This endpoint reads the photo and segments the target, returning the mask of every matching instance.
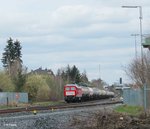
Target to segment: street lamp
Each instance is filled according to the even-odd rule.
[[[137,61],[137,46],[136,41],[136,37],[140,35],[138,34],[131,34],[131,36],[134,36],[135,40],[135,58]]]
[[[142,6],[122,6],[122,8],[139,8],[139,13],[140,27],[140,32],[141,46],[141,55],[142,67],[142,71],[144,71],[144,67],[142,66],[144,66],[143,57],[143,53],[142,40],[142,35],[143,37],[142,32]],[[146,105],[145,107],[146,103],[146,96],[145,98],[146,94],[144,92],[144,98],[143,96],[144,104],[143,102],[144,106],[144,110],[146,110]],[[145,77],[143,83],[146,83]],[[146,88],[144,85],[144,90],[145,92],[145,88]],[[144,77],[144,72],[143,75]]]
[[[141,59],[143,60],[143,54],[142,41],[142,17],[143,19],[142,14],[142,6],[122,6],[122,8],[139,8],[139,12],[140,26],[140,38],[141,42],[140,40],[141,44]],[[142,61],[142,62],[143,62],[144,61]]]

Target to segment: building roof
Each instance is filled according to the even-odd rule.
[[[144,44],[143,42],[142,44],[144,48],[149,48],[150,46],[150,37],[146,37],[145,40]]]
[[[41,67],[35,70],[31,70],[31,73],[34,74],[43,74],[54,75],[52,70],[50,69],[42,69]]]

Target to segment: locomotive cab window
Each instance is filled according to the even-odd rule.
[[[75,87],[71,87],[71,90],[75,90]]]
[[[65,88],[66,92],[67,91],[71,89],[68,87]]]

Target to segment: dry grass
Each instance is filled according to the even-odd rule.
[[[88,114],[90,115],[86,117],[81,115],[82,116],[77,116],[73,118],[72,126],[76,126],[77,128],[78,129],[150,129],[150,116],[149,112],[140,114],[139,116],[133,116],[125,114],[114,112],[104,112],[100,111],[94,114]]]

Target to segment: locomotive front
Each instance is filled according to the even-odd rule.
[[[81,92],[80,88],[75,84],[68,84],[64,86],[64,98],[67,103],[72,102],[79,101],[80,100]]]

